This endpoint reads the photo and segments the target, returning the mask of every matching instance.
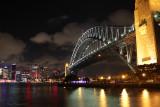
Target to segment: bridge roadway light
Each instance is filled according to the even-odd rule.
[[[117,39],[118,38],[115,38],[115,42]]]
[[[125,36],[123,35],[125,34],[121,34],[121,37]]]

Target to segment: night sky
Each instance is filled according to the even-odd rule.
[[[54,0],[46,1],[41,1],[41,0],[33,2],[18,0],[20,1],[8,1],[0,3],[0,42],[0,60],[3,60],[8,63],[27,64],[37,63],[40,64],[48,65],[54,68],[59,68],[63,69],[64,63],[69,61],[75,44],[79,36],[87,29],[95,25],[105,24],[112,25],[131,25],[133,22],[134,0],[107,0],[103,2],[101,1],[78,1],[76,0],[73,2],[66,0],[66,2],[62,1],[57,2]],[[100,65],[100,62],[91,66],[93,67],[88,67],[83,71],[87,70],[90,73],[94,75],[97,70],[101,71],[100,73],[120,71],[126,70],[128,69],[126,65],[121,64],[121,61],[116,61],[109,64],[103,61]],[[118,69],[112,69],[113,66],[115,66]]]

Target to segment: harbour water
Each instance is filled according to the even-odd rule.
[[[71,88],[52,86],[32,86],[28,84],[29,85],[23,86],[19,86],[12,84],[14,85],[1,84],[0,87],[0,107],[160,107],[160,89],[154,89],[134,88],[110,88],[106,89],[102,88],[86,88],[82,87],[76,88]]]

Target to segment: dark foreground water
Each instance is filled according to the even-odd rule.
[[[48,87],[46,86],[41,87],[39,86],[33,86],[31,87],[30,85],[22,86],[20,87],[15,85],[11,85],[1,84],[0,87],[0,107],[160,107],[160,89],[128,89],[122,88],[124,89],[114,88],[110,89],[92,88],[81,88],[83,87],[77,88],[68,88],[53,86]]]

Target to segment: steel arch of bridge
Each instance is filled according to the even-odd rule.
[[[119,55],[121,55],[121,58],[124,59],[122,56],[124,52],[123,53],[124,48],[123,50],[124,46],[126,51],[127,62],[130,67],[132,70],[132,68],[129,64],[130,62],[131,64],[132,53],[133,47],[129,45],[132,44],[131,42],[135,43],[132,40],[128,43],[125,42],[129,40],[128,38],[126,41],[127,35],[128,37],[130,33],[134,32],[134,27],[133,25],[131,26],[118,27],[114,26],[96,26],[89,29],[85,32],[82,35],[78,40],[72,54],[69,65],[69,69],[70,71],[77,66],[85,61],[87,61],[92,56],[96,54],[101,50],[105,49],[114,45],[117,45],[119,48]]]

